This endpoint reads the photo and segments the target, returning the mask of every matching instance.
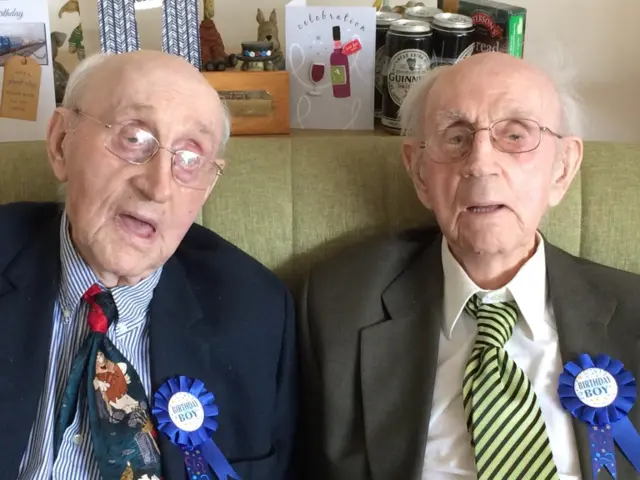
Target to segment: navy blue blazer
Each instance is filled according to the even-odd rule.
[[[167,261],[150,305],[150,362],[153,392],[170,377],[181,375],[198,378],[214,393],[220,410],[218,431],[214,435],[214,440],[242,480],[275,480],[293,478],[292,455],[297,413],[297,394],[294,316],[291,296],[281,282],[262,265],[211,231],[194,224],[174,255]],[[59,242],[61,206],[53,203],[18,203],[0,206],[0,416],[2,424],[0,439],[0,478],[15,478],[26,447],[44,385],[51,339],[53,311],[60,275]],[[187,479],[181,452],[163,434],[159,434],[165,480]]]

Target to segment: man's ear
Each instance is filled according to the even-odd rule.
[[[581,165],[583,156],[583,141],[578,137],[565,137],[559,141],[560,145],[558,154],[553,166],[549,203],[552,208],[559,204],[570,187],[573,180]]]
[[[427,186],[425,181],[424,152],[416,143],[413,139],[408,138],[403,143],[402,154],[404,166],[412,181],[417,195],[420,200],[427,208],[431,208]]]
[[[46,146],[49,160],[54,174],[59,181],[63,183],[67,181],[67,159],[65,155],[65,143],[67,140],[67,135],[70,130],[72,112],[65,108],[59,107],[54,112],[48,123],[47,131]]]

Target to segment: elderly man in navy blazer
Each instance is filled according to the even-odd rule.
[[[290,295],[280,281],[262,265],[209,230],[192,223],[225,169],[221,155],[229,136],[229,117],[217,94],[186,60],[158,52],[142,52],[87,58],[71,76],[63,105],[56,110],[49,124],[46,143],[52,170],[65,189],[65,205],[24,203],[0,206],[0,413],[4,421],[0,441],[0,478],[86,480],[228,478],[276,480],[292,477],[292,446],[296,425],[296,374],[294,320]]]

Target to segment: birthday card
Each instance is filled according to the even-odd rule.
[[[309,129],[372,130],[374,125],[375,34],[376,30],[375,7],[329,7],[307,6],[305,0],[292,0],[285,8],[287,70],[290,75],[290,88],[291,128]]]
[[[0,142],[44,140],[47,123],[55,107],[54,81],[48,7],[46,0],[0,0]]]

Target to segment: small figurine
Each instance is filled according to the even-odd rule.
[[[256,19],[258,24],[257,42],[270,42],[273,44],[272,53],[273,57],[278,57],[273,63],[275,70],[285,70],[285,59],[281,49],[281,45],[279,41],[277,19],[276,12],[273,8],[268,20],[266,20],[262,10],[258,7]]]
[[[374,2],[372,6],[377,10],[375,11],[386,12],[391,12],[392,10],[391,4],[391,0],[374,0]]]
[[[242,54],[238,56],[238,59],[243,62],[241,68],[242,71],[271,71],[276,70],[275,64],[281,59],[280,55],[273,50],[273,42],[261,41],[259,42],[242,42]]]
[[[55,31],[51,33],[52,54],[54,70],[54,76],[55,96],[56,102],[58,105],[62,103],[69,77],[69,73],[61,63],[55,60],[58,54],[58,50],[65,42],[67,36],[64,32]]]
[[[225,48],[222,39],[213,20],[214,14],[214,0],[204,0],[204,19],[200,25],[200,40],[201,46],[202,68],[208,71],[224,71],[227,67],[234,68],[237,64],[237,59],[234,54],[226,55]]]
[[[404,15],[406,11],[406,9],[413,7],[421,6],[425,6],[426,5],[422,2],[417,2],[411,0],[406,3],[406,5],[398,6],[393,7],[392,12],[394,13],[398,13],[402,15]]]
[[[68,49],[69,53],[73,54],[75,53],[79,61],[85,59],[86,55],[85,48],[83,42],[83,32],[81,23],[79,23],[77,27],[73,30],[69,38],[68,43]]]
[[[61,17],[62,19],[62,14],[65,13],[79,13],[79,1],[77,0],[68,0],[60,9],[58,14],[60,19]]]
[[[80,22],[72,32],[69,38],[69,43],[68,52],[76,55],[79,61],[83,60],[86,56],[85,48],[83,42],[83,32],[81,24]],[[78,0],[68,0],[60,9],[58,13],[60,19],[64,13],[80,13],[79,2]]]

